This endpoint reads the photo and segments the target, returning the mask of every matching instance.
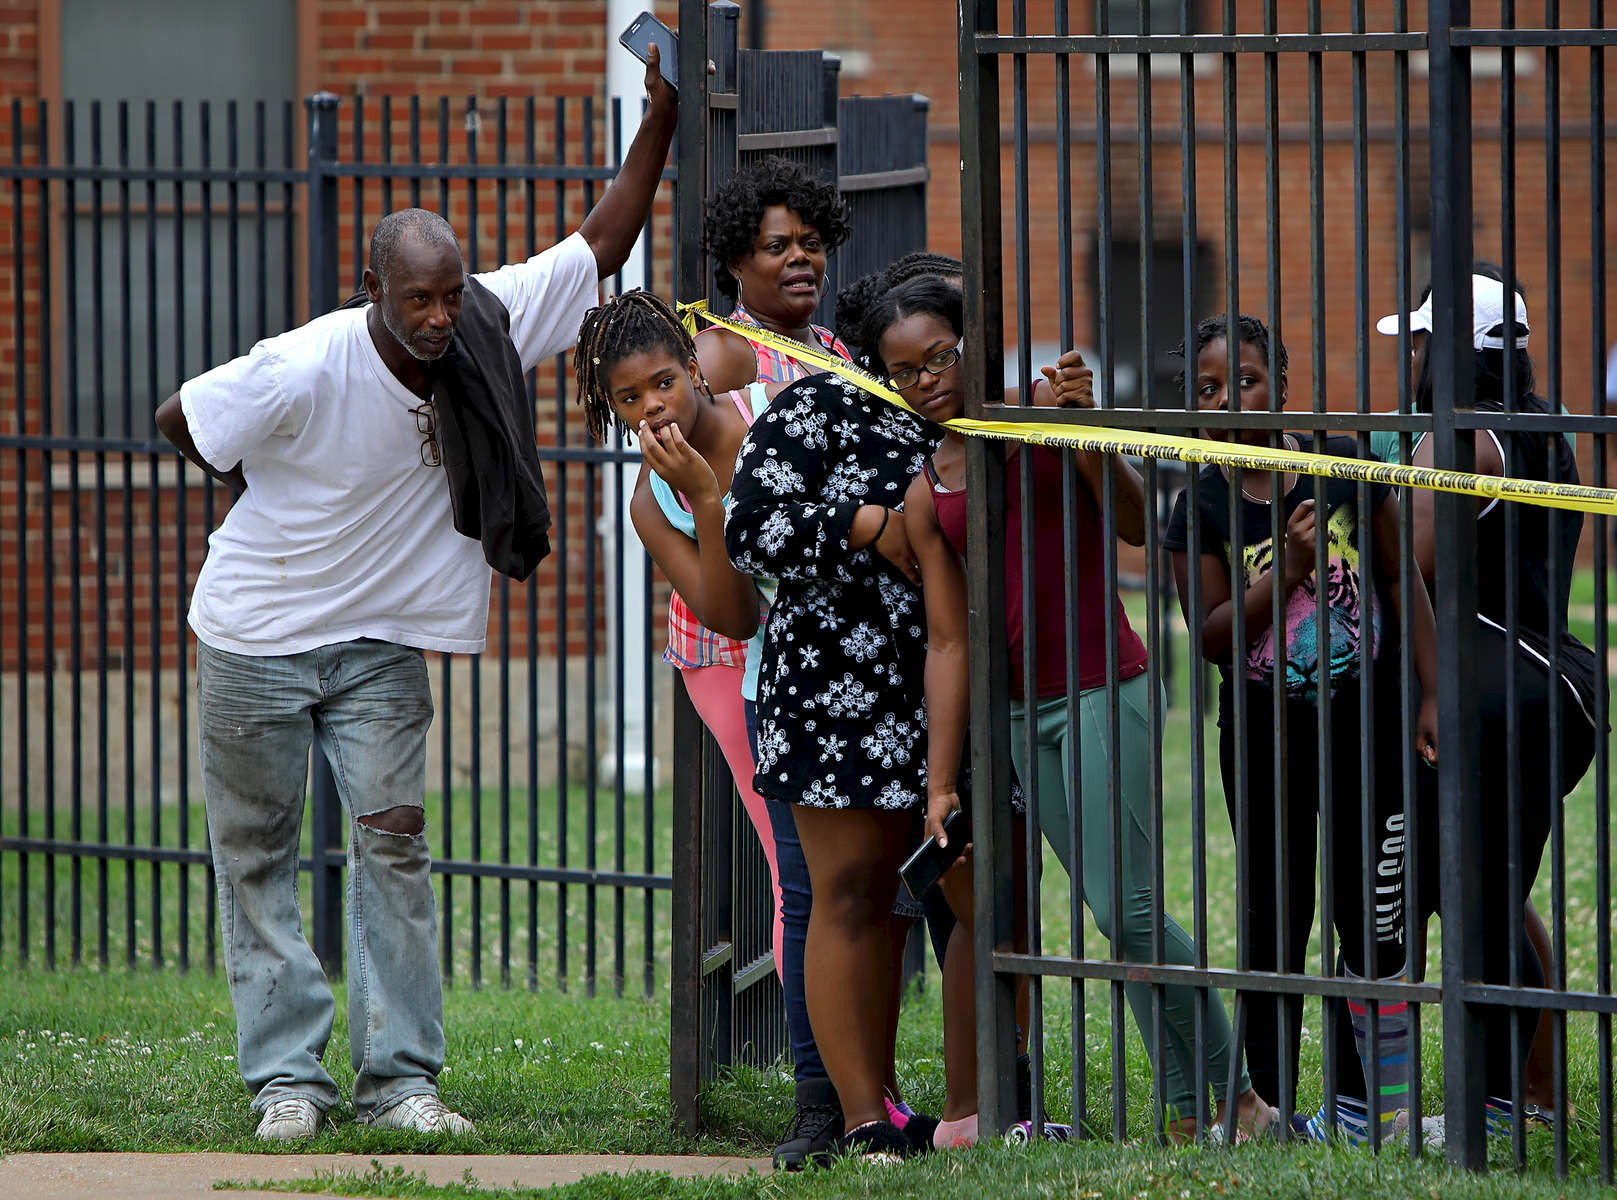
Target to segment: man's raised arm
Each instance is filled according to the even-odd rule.
[[[650,103],[617,175],[578,229],[594,254],[601,280],[621,269],[648,219],[676,125],[677,93],[660,75],[657,46],[651,46],[645,81]]]

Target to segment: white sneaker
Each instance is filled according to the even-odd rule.
[[[471,1121],[449,1109],[436,1094],[416,1094],[406,1098],[370,1120],[369,1124],[374,1128],[460,1136],[473,1133],[475,1128]]]
[[[270,1102],[256,1131],[257,1137],[267,1140],[293,1141],[313,1138],[318,1133],[322,1117],[321,1110],[310,1100],[301,1096],[287,1096]]]

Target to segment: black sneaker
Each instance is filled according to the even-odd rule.
[[[860,1126],[836,1139],[834,1152],[840,1157],[862,1156],[880,1161],[898,1162],[914,1151],[904,1132],[888,1121],[873,1121]]]
[[[843,1113],[835,1088],[828,1079],[812,1079],[798,1082],[795,1088],[796,1110],[783,1141],[774,1151],[773,1162],[776,1169],[794,1171],[828,1162],[832,1147],[843,1131]]]

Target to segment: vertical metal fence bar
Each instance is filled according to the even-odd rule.
[[[1005,1069],[1014,1054],[1014,983],[994,969],[993,952],[1009,941],[1013,907],[1009,810],[993,801],[1008,789],[1008,697],[1003,670],[995,669],[1006,657],[1002,579],[1004,547],[1003,504],[988,504],[988,496],[1003,497],[1003,454],[990,453],[979,439],[967,443],[968,560],[984,565],[969,575],[971,626],[973,821],[978,856],[992,868],[975,872],[977,1043],[979,1121],[992,1132],[1002,1129],[1015,1117],[1014,1073]],[[999,112],[999,64],[995,55],[977,53],[976,34],[998,31],[997,0],[962,0],[958,54],[961,83],[962,211],[978,215],[963,228],[966,344],[981,348],[983,368],[967,374],[967,412],[976,417],[989,397],[987,381],[1003,378],[1003,315],[998,305],[985,303],[988,281],[1002,278]]]
[[[281,108],[281,168],[283,175],[281,186],[281,243],[279,253],[283,272],[281,330],[290,330],[297,324],[296,267],[295,185],[291,176],[296,164],[295,148],[296,132],[296,106],[289,100],[283,102]],[[334,292],[331,302],[336,303],[337,296]]]
[[[601,494],[601,472],[596,461],[585,462],[585,492],[591,521],[585,537],[585,580],[587,624],[585,632],[585,708],[588,715],[585,736],[587,805],[585,811],[585,863],[590,872],[597,870],[597,830],[599,789],[598,702],[598,665],[599,649],[596,616],[600,611],[601,595],[596,581],[599,568],[599,530]],[[594,998],[597,983],[598,939],[597,918],[598,888],[592,883],[585,889],[585,995]],[[581,163],[586,166],[595,166],[593,97],[587,96],[582,99],[581,128]],[[585,181],[584,211],[594,206],[593,183]]]
[[[455,817],[453,715],[454,710],[453,655],[440,655],[440,705],[442,772],[442,852],[445,858],[453,859]],[[445,982],[451,981],[454,973],[454,937],[453,878],[446,873],[443,878],[441,971]],[[449,98],[440,95],[436,108],[436,163],[447,164],[450,156]],[[446,174],[438,177],[436,211],[447,220],[451,212],[450,177]],[[473,894],[472,945],[476,945],[476,905],[480,881],[474,877],[469,886]],[[412,173],[412,206],[419,207],[420,175]],[[474,789],[469,798],[473,822],[477,820],[477,797]],[[411,166],[421,165],[418,140],[412,148]],[[471,738],[474,746],[478,737],[476,723],[472,721]],[[474,963],[473,987],[477,986]],[[412,124],[419,131],[419,120]]]
[[[1013,200],[1017,359],[1017,404],[1031,404],[1030,224],[1028,150],[1027,55],[1019,54],[1012,57]],[[1021,672],[1024,721],[1024,749],[1027,763],[1037,763],[1036,750],[1031,754],[1037,730],[1037,644],[1033,544],[1028,516],[1033,510],[1032,449],[1024,447],[1012,451],[1018,455],[1019,496],[1006,495],[1006,504],[1017,503],[1022,514],[1019,544],[1004,551],[1019,555],[1023,585],[1021,600],[1024,637],[1022,663],[1008,662],[1009,670]],[[1029,870],[1020,883],[1026,907],[1030,938],[1036,937],[1041,924],[1040,899],[1033,868],[1038,822],[1039,782],[1031,769],[1033,779],[1021,781],[1029,810],[1023,832]],[[1035,975],[1028,977],[1029,999],[1028,1053],[1035,1089],[1043,1083],[1043,979]],[[1027,34],[1027,0],[1012,0],[1012,32],[1019,36]],[[994,804],[1004,803],[1005,796],[993,794]]]
[[[1198,499],[1199,468],[1191,464],[1185,471],[1185,503],[1187,516],[1186,585],[1183,608],[1188,617],[1186,668],[1190,748],[1192,919],[1196,969],[1205,970],[1208,964],[1206,825],[1205,667],[1201,622],[1201,544]],[[1191,358],[1195,345],[1198,253],[1195,88],[1195,58],[1188,52],[1179,56],[1182,273],[1181,279],[1183,316],[1181,351],[1184,368],[1183,403],[1187,411],[1197,409],[1197,374]],[[1195,1023],[1197,1047],[1195,1080],[1198,1130],[1210,1129],[1212,1110],[1209,1102],[1211,1082],[1206,1033],[1212,994],[1206,987],[1198,987]],[[1181,0],[1179,14],[1181,32],[1193,30],[1194,0]],[[1230,1054],[1242,1054],[1239,1043],[1231,1043]]]
[[[15,458],[17,507],[16,512],[17,564],[16,639],[18,684],[16,726],[17,738],[16,765],[19,835],[25,838],[30,835],[29,721],[29,590],[27,513],[29,464],[26,450],[19,444]],[[20,174],[13,178],[11,191],[14,294],[13,328],[16,432],[20,438],[28,432],[24,271],[20,269],[24,243],[24,182]],[[18,961],[26,966],[30,957],[30,859],[26,853],[18,854]],[[22,100],[15,98],[10,103],[10,132],[13,166],[23,163]],[[48,475],[45,482],[45,503],[50,503]],[[51,802],[47,793],[45,805],[48,810]]]
[[[1606,317],[1608,253],[1606,249],[1605,52],[1597,44],[1590,49],[1590,230],[1593,330],[1591,362],[1591,414],[1609,416],[1603,377],[1608,333]],[[1612,934],[1610,764],[1609,739],[1597,736],[1594,769],[1596,990],[1609,995],[1612,989]],[[1601,671],[1595,697],[1596,730],[1605,730],[1610,719],[1608,685],[1610,654],[1608,558],[1610,522],[1600,515],[1594,520],[1594,648]],[[1613,1026],[1611,1014],[1601,1013],[1596,1016],[1597,1118],[1601,1182],[1610,1185],[1617,1177],[1617,1147],[1614,1143]],[[1593,439],[1593,483],[1608,486],[1607,435],[1598,432]],[[1604,0],[1589,0],[1589,26],[1604,28]]]
[[[1481,859],[1476,780],[1451,765],[1472,762],[1475,750],[1476,556],[1474,505],[1469,499],[1441,494],[1434,499],[1437,564],[1445,585],[1437,591],[1438,653],[1447,666],[1439,680],[1439,741],[1448,770],[1440,766],[1440,820],[1442,855],[1444,1073],[1448,1160],[1452,1165],[1479,1170],[1487,1160],[1482,1104],[1485,1082],[1482,1028],[1477,1010],[1463,995],[1466,982],[1480,978],[1481,940],[1476,918],[1483,911],[1480,884],[1472,865]],[[1434,309],[1432,337],[1434,452],[1438,467],[1468,470],[1474,457],[1470,439],[1456,434],[1455,409],[1470,395],[1472,364],[1465,337],[1470,311],[1471,208],[1470,59],[1467,49],[1451,44],[1450,30],[1470,23],[1470,0],[1430,0],[1428,11],[1430,121],[1449,129],[1451,136],[1431,142]]]
[[[526,811],[527,833],[527,865],[537,867],[539,860],[539,768],[541,753],[539,722],[539,576],[537,572],[526,582],[526,684],[528,765]],[[539,898],[538,880],[530,878],[526,884],[528,948],[526,985],[531,993],[538,988]],[[537,251],[537,184],[531,173],[523,179],[522,196],[524,257],[532,257]],[[523,164],[530,168],[536,164],[536,99],[530,95],[523,98]],[[561,548],[565,528],[563,492],[556,492],[557,515],[553,531],[555,536],[558,589],[565,576],[565,555]],[[567,649],[564,637],[556,642],[556,662],[559,677],[565,678]],[[537,371],[527,373],[526,384],[530,403],[537,409]]]
[[[134,683],[133,454],[126,449],[121,454],[119,578],[123,613],[119,659],[123,699],[122,726],[123,780],[123,842],[131,848],[135,843],[136,813]],[[129,102],[118,102],[117,149],[120,176],[118,181],[119,367],[121,433],[126,440],[133,436],[133,364],[131,207]],[[125,965],[134,966],[137,952],[135,861],[131,858],[122,863],[124,890]]]
[[[418,166],[422,163],[421,152],[421,98],[418,94],[409,97],[408,114],[408,163],[412,166]],[[421,207],[421,176],[417,173],[412,173],[409,178],[410,207]]]
[[[469,740],[470,800],[470,859],[475,863],[483,859],[482,705],[482,654],[470,655]],[[479,989],[483,982],[483,878],[479,873],[471,877],[470,952],[470,970],[472,986]],[[467,244],[473,271],[481,265],[478,219],[479,212],[477,180],[469,177],[465,183]],[[467,165],[475,166],[478,161],[477,129],[478,117],[475,96],[468,96],[462,126]],[[508,741],[503,724],[500,737],[503,763]],[[508,807],[503,792],[500,798],[502,814]],[[447,220],[451,209],[446,203],[442,211]],[[447,125],[442,134],[447,139]]]
[[[57,838],[57,725],[56,678],[58,657],[56,620],[57,584],[55,533],[55,461],[48,440],[41,457],[41,476],[45,492],[42,517],[44,595],[43,614],[43,710],[45,717],[43,747],[44,799],[44,836],[53,843]],[[37,189],[38,226],[36,252],[39,264],[40,434],[49,440],[56,433],[53,342],[55,336],[52,277],[51,180],[42,178]],[[57,855],[51,852],[44,857],[44,931],[46,967],[51,971],[57,967]],[[49,103],[42,99],[35,103],[36,163],[43,167],[51,161]]]
[[[642,869],[649,876],[655,865],[656,795],[654,664],[653,646],[655,621],[646,621],[642,684],[646,717],[643,723],[643,746]],[[647,887],[643,893],[643,996],[648,1000],[654,995],[656,959],[654,936],[655,898],[653,890]],[[655,203],[642,233],[645,282],[649,288],[654,282],[654,232],[657,216]],[[642,571],[644,611],[653,612],[653,571],[648,553]],[[613,114],[617,133],[614,160],[621,165],[623,158],[623,114],[619,104]]]
[[[215,316],[213,234],[212,108],[208,100],[199,103],[199,161],[203,174],[200,190],[202,221],[199,270],[201,291],[201,327],[199,333],[200,360],[205,363],[213,363],[214,322]],[[205,871],[203,930],[206,969],[211,975],[216,968],[217,937],[215,920],[217,904],[216,876],[210,853]],[[214,480],[204,472],[200,480],[202,491],[202,527],[209,530],[214,528]],[[188,657],[190,652],[188,632],[182,628],[180,639]],[[204,808],[203,845],[210,845]],[[188,693],[182,716],[191,712],[192,699]],[[182,594],[179,604],[183,612],[187,596]],[[186,580],[181,580],[181,591],[186,592]]]
[[[176,833],[181,851],[190,846],[189,799],[190,751],[189,724],[190,710],[186,605],[188,586],[188,543],[190,535],[188,500],[189,468],[183,457],[175,457],[174,512],[175,546],[172,596],[174,607],[174,672],[176,767]],[[174,383],[186,378],[187,301],[185,243],[187,186],[177,178],[172,189],[173,218],[174,338]],[[182,859],[176,867],[177,889],[176,947],[179,969],[183,974],[190,968],[190,864]],[[176,174],[184,169],[185,110],[183,101],[172,103],[172,158]],[[201,236],[205,237],[211,216],[205,202],[200,209]]]
[[[1237,968],[1246,971],[1250,966],[1249,878],[1251,857],[1249,805],[1246,798],[1250,777],[1246,747],[1249,714],[1241,661],[1246,643],[1245,605],[1239,602],[1233,606],[1231,683],[1229,689],[1233,729],[1234,835],[1236,847],[1237,897]],[[1225,307],[1227,328],[1234,331],[1239,310],[1238,226],[1237,55],[1227,51],[1221,61]],[[1242,472],[1230,471],[1230,539],[1228,549],[1232,594],[1244,586],[1242,505]],[[1235,1039],[1224,1091],[1227,1106],[1225,1132],[1227,1145],[1234,1142],[1238,1061],[1245,1055],[1245,1006],[1241,992],[1236,993],[1234,1022]],[[1238,346],[1234,337],[1226,337],[1226,384],[1237,375]],[[1236,28],[1234,0],[1223,0],[1222,32],[1233,35]],[[1277,812],[1282,807],[1281,780],[1275,780]],[[1187,369],[1194,372],[1195,364],[1187,361]]]
[[[1310,341],[1313,390],[1311,410],[1318,415],[1328,409],[1328,377],[1325,332],[1326,265],[1325,256],[1326,207],[1324,181],[1323,53],[1309,52],[1309,116],[1311,271]],[[1328,685],[1319,688],[1314,734],[1318,756],[1319,820],[1323,836],[1331,836],[1336,821],[1332,755],[1332,696]],[[1340,1020],[1345,1019],[1345,1003],[1331,999],[1321,999],[1323,1117],[1327,1129],[1336,1129],[1339,1078],[1343,1066],[1336,1051]],[[1320,903],[1321,975],[1331,976],[1337,973],[1336,906],[1337,881],[1332,854],[1321,855]],[[1315,628],[1329,628],[1329,604],[1324,589],[1316,590]],[[1310,0],[1307,29],[1311,35],[1323,32],[1319,0]],[[1325,480],[1315,476],[1312,490],[1317,512],[1327,507]],[[1315,578],[1321,578],[1327,561],[1325,547],[1316,545]],[[1318,446],[1328,434],[1322,418],[1312,432]]]
[[[1151,960],[1156,966],[1165,962],[1163,846],[1162,735],[1162,664],[1165,660],[1160,605],[1150,601],[1159,594],[1157,535],[1157,464],[1148,458],[1142,470],[1147,509],[1145,544],[1147,678],[1148,682],[1147,735],[1150,749],[1147,782],[1151,880],[1149,904]],[[1140,344],[1139,360],[1141,408],[1155,408],[1152,326],[1153,313],[1154,241],[1153,200],[1152,55],[1140,54],[1136,61],[1136,141],[1138,157]],[[1151,1058],[1156,1078],[1151,1129],[1158,1140],[1163,1139],[1166,1103],[1167,1035],[1164,1011],[1165,991],[1161,982],[1151,987]],[[1151,35],[1151,3],[1139,4],[1140,34]],[[1113,924],[1120,924],[1123,916],[1117,912]],[[1175,1120],[1189,1115],[1176,1112]]]
[[[253,107],[253,165],[258,174],[253,186],[255,275],[254,282],[254,300],[256,313],[255,342],[269,336],[268,292],[268,200],[267,185],[262,174],[267,164],[267,119],[266,106],[264,100],[255,100]],[[333,302],[329,295],[324,301],[321,312]]]
[[[69,652],[69,829],[73,842],[83,841],[83,610],[82,524],[80,482],[81,452],[68,453],[68,516],[71,533],[68,566],[70,582],[69,617],[71,632]],[[62,104],[63,158],[68,171],[63,188],[63,275],[67,293],[63,308],[65,346],[76,347],[78,335],[78,259],[77,182],[73,170],[78,158],[75,102],[68,100]],[[83,962],[83,858],[75,853],[69,863],[70,962],[75,968]],[[69,436],[77,441],[81,431],[80,356],[71,351],[65,355],[64,372],[66,425]]]
[[[1055,58],[1056,102],[1057,246],[1060,349],[1063,353],[1075,348],[1072,205],[1071,102],[1071,60],[1064,53]],[[1085,980],[1075,977],[1068,982],[1068,1006],[1071,1023],[1070,1086],[1071,1120],[1078,1137],[1088,1136],[1088,1099]],[[1076,503],[1080,481],[1075,454],[1063,455],[1063,591],[1067,613],[1076,613],[1078,585]],[[1066,824],[1069,871],[1067,913],[1071,955],[1076,959],[1084,956],[1082,889],[1075,874],[1082,860],[1075,848],[1081,840],[1080,824],[1074,811]],[[1038,772],[1032,769],[1021,783],[1027,809],[1027,885],[1030,898],[1041,895],[1043,851],[1039,815]],[[1042,1041],[1042,1003],[1030,1001],[1029,1044],[1033,1120],[1038,1128],[1044,1122],[1045,1068]],[[1024,760],[1035,764],[1036,706],[1024,693],[1025,735]],[[1077,704],[1081,688],[1077,652],[1069,648],[1065,678],[1069,709]],[[1033,915],[1039,910],[1028,903],[1028,953],[1042,955],[1042,922]],[[1069,33],[1070,17],[1068,0],[1055,0],[1055,34]],[[1042,983],[1035,975],[1029,986],[1042,1002]],[[1030,578],[1024,567],[1024,589]]]
[[[701,1120],[698,1099],[705,1040],[702,988],[704,842],[702,780],[702,726],[677,670],[673,682],[673,749],[672,926],[670,983],[671,1049],[670,1091],[677,1123],[694,1134]],[[704,296],[704,257],[683,242],[701,225],[707,180],[709,116],[709,80],[704,69],[708,56],[708,26],[705,0],[680,0],[679,66],[686,83],[677,118],[677,175],[674,194],[675,247],[671,282],[679,296]]]
[[[630,555],[639,552],[630,548],[631,539],[623,518],[624,507],[617,493],[622,484],[622,470],[614,474],[614,486],[608,490],[614,499],[613,543],[619,566],[615,573],[614,603],[616,619],[614,666],[615,725],[614,734],[614,869],[621,875],[626,867],[625,844],[627,811],[627,753],[626,738],[627,676],[625,658],[627,646],[626,627],[628,598],[625,585],[623,564]],[[626,890],[619,884],[613,890],[614,957],[613,985],[615,996],[622,997],[626,975]],[[621,98],[612,97],[606,113],[608,146],[614,172],[622,163]],[[614,293],[622,294],[624,283],[621,268],[614,282]],[[650,721],[649,706],[643,706],[644,720]]]
[[[500,743],[498,782],[500,822],[500,863],[511,863],[511,737],[512,709],[511,700],[512,600],[510,578],[502,573],[498,584],[499,637],[500,653],[498,690]],[[509,181],[504,170],[508,163],[508,106],[506,96],[496,100],[496,161],[503,170],[495,182],[496,263],[510,262],[508,218]],[[499,880],[500,980],[502,988],[511,987],[512,912],[510,879]],[[527,641],[534,642],[535,632],[531,623],[527,629]]]
[[[1273,855],[1276,913],[1276,960],[1282,973],[1291,971],[1292,918],[1290,900],[1294,880],[1290,853],[1293,796],[1287,767],[1291,756],[1287,741],[1288,709],[1287,681],[1280,665],[1286,662],[1286,612],[1290,595],[1275,587],[1273,597],[1272,635],[1277,667],[1272,696],[1274,723],[1272,766],[1277,817]],[[1281,377],[1280,354],[1284,333],[1280,304],[1278,89],[1278,62],[1275,54],[1264,54],[1265,233],[1265,268],[1266,318],[1270,332],[1267,366],[1271,409],[1279,412],[1285,405],[1278,383]],[[1283,571],[1281,549],[1285,544],[1284,475],[1273,477],[1269,504],[1271,545],[1276,548],[1273,571]],[[1296,1102],[1296,1082],[1284,1067],[1277,1102],[1281,1116],[1280,1135],[1288,1138]],[[1284,1049],[1300,1036],[1300,1013],[1294,1017],[1290,1005],[1283,999],[1278,1006],[1280,1044]],[[1277,0],[1266,0],[1262,14],[1265,34],[1277,32]],[[1277,430],[1270,434],[1273,445],[1286,445],[1284,432]],[[1289,1049],[1284,1050],[1282,1060],[1289,1067]],[[1239,351],[1227,340],[1232,356]]]
[[[1508,856],[1506,914],[1521,913],[1527,897],[1519,841],[1523,809],[1520,744],[1520,682],[1518,658],[1512,651],[1519,633],[1520,605],[1519,578],[1516,572],[1507,572],[1505,579],[1506,654],[1504,668]],[[1513,48],[1505,47],[1501,52],[1501,265],[1507,288],[1513,288],[1516,275],[1516,219],[1515,178],[1516,168],[1515,57]],[[1520,1044],[1521,1009],[1509,1009],[1511,1101],[1519,1110],[1523,1097],[1525,1063]],[[1520,513],[1516,505],[1507,505],[1503,514],[1505,560],[1518,562],[1521,552]],[[1523,986],[1521,938],[1508,938],[1508,981],[1513,988]],[[1506,412],[1518,410],[1515,394],[1517,384],[1514,355],[1502,354]],[[1513,432],[1503,432],[1504,472],[1512,476],[1521,474],[1518,442]],[[1514,1121],[1511,1136],[1512,1154],[1519,1171],[1524,1166],[1526,1149],[1523,1122]],[[1516,27],[1515,0],[1501,0],[1501,24],[1508,28]]]
[[[106,751],[110,731],[106,693],[108,685],[108,573],[105,549],[107,522],[105,452],[95,452],[96,603],[97,613],[97,840],[105,844],[108,838],[109,770]],[[103,185],[98,175],[92,183],[91,243],[92,247],[93,422],[95,434],[99,440],[107,437],[104,288],[105,264]],[[104,860],[97,861],[98,965],[104,968],[109,964],[109,864]],[[91,142],[92,166],[99,168],[103,165],[102,110],[100,101],[91,101]]]
[[[307,125],[307,266],[308,308],[311,317],[326,312],[338,292],[338,252],[339,186],[335,168],[338,151],[338,98],[330,93],[319,93],[304,99]],[[341,806],[330,762],[318,738],[309,753],[312,778],[311,828],[312,876],[311,882],[312,946],[328,978],[336,979],[343,973],[343,866],[338,854],[342,837]],[[261,273],[259,283],[261,292],[267,282]]]
[[[1418,777],[1424,766],[1417,761],[1413,740],[1407,735],[1417,707],[1412,613],[1407,602],[1403,607],[1400,635],[1400,699],[1404,736],[1400,776],[1404,840],[1403,909],[1406,982],[1424,978],[1424,963],[1417,964],[1414,955],[1425,953],[1425,912],[1420,880],[1421,839]],[[1397,50],[1393,58],[1394,77],[1395,309],[1400,315],[1396,346],[1398,413],[1407,415],[1412,409],[1411,334],[1407,314],[1413,309],[1410,282],[1411,232],[1409,168],[1409,53]],[[1409,1071],[1408,1111],[1410,1115],[1407,1152],[1416,1159],[1426,1150],[1423,1134],[1423,1072],[1421,1052],[1421,1008],[1412,1002],[1408,1007]],[[1414,560],[1413,502],[1406,496],[1400,503],[1399,538],[1399,574],[1404,597],[1410,596],[1412,588],[1425,586]],[[1408,30],[1407,0],[1394,0],[1394,23],[1397,33]],[[1399,435],[1398,461],[1406,463],[1412,459],[1414,439],[1406,432]]]
[[[1358,782],[1359,838],[1359,929],[1355,931],[1361,948],[1360,973],[1367,978],[1378,977],[1375,936],[1376,865],[1381,833],[1377,823],[1379,790],[1386,786],[1383,773],[1379,771],[1374,701],[1376,692],[1375,631],[1370,608],[1361,606],[1359,617],[1359,685],[1356,710],[1360,733]],[[1354,122],[1354,189],[1355,410],[1361,414],[1370,412],[1369,333],[1369,176],[1367,55],[1360,50],[1352,54]],[[1380,1001],[1372,999],[1365,1002],[1369,1054],[1363,1062],[1371,1148],[1379,1152],[1382,1142],[1381,1058],[1379,1053],[1381,1021]],[[1360,482],[1354,495],[1359,516],[1355,528],[1362,573],[1375,574],[1373,497],[1368,483]],[[1353,34],[1362,35],[1366,28],[1364,0],[1353,0],[1350,24]],[[1359,457],[1370,457],[1368,433],[1360,431],[1355,445]],[[1322,691],[1327,681],[1321,671]]]
[[[364,177],[356,172],[351,180],[350,191],[351,227],[350,234],[351,274],[351,288],[356,292],[362,288],[366,258],[364,208]],[[366,162],[365,123],[365,97],[357,92],[351,99],[350,157],[357,164]]]
[[[1117,662],[1115,613],[1108,606],[1105,619],[1105,651],[1107,702],[1106,740],[1108,765],[1107,794],[1109,897],[1113,926],[1109,939],[1109,957],[1118,962],[1122,943],[1115,926],[1122,914],[1120,831],[1121,826],[1118,701],[1115,683]],[[1113,282],[1112,245],[1111,81],[1109,57],[1098,54],[1095,60],[1096,116],[1097,246],[1100,296],[1110,296]],[[1110,984],[1112,1137],[1119,1144],[1126,1139],[1126,1057],[1125,990],[1120,978]],[[1116,595],[1115,463],[1108,456],[1103,465],[1102,525],[1104,596]],[[1108,305],[1103,303],[1096,310],[1101,359],[1100,408],[1115,406],[1115,337]],[[1076,712],[1069,705],[1068,738],[1075,750],[1072,771],[1082,779],[1082,751]],[[1095,31],[1103,36],[1109,32],[1109,7],[1106,0],[1096,0]],[[1082,886],[1069,879],[1069,887]]]
[[[393,96],[386,95],[381,98],[379,160],[385,166],[391,166],[393,162],[394,135],[393,126]],[[385,215],[393,210],[393,198],[394,178],[389,172],[381,178],[381,197],[380,212]],[[359,151],[355,155],[356,161],[364,161]],[[361,141],[356,136],[356,144],[363,145]],[[356,275],[358,265],[356,260]]]
[[[557,819],[556,831],[558,867],[565,870],[569,862],[569,680],[571,655],[570,626],[569,573],[565,567],[557,571],[556,638],[559,649],[557,668]],[[569,564],[569,464],[563,459],[557,463],[557,528],[556,549],[559,563]],[[557,980],[562,990],[566,991],[569,942],[568,888],[566,882],[557,882]],[[568,155],[565,99],[556,96],[553,109],[554,153],[557,165],[566,165]],[[555,441],[558,449],[567,445],[565,381],[559,365],[555,385]],[[565,236],[565,183],[558,177],[554,186],[554,242],[560,242]],[[589,504],[585,504],[585,540],[589,538],[588,524]]]
[[[145,102],[146,166],[150,172],[145,187],[145,266],[148,321],[146,339],[147,373],[147,414],[140,431],[152,447],[146,458],[147,479],[148,639],[150,794],[148,799],[151,846],[162,846],[162,762],[163,662],[161,628],[161,567],[159,454],[154,415],[158,400],[158,324],[155,318],[158,307],[157,202],[157,110],[155,101]],[[163,966],[162,865],[154,859],[150,864],[149,893],[152,967]]]
[[[1552,44],[1545,48],[1546,309],[1548,342],[1546,390],[1555,412],[1563,408],[1562,303],[1560,49]],[[1545,987],[1564,992],[1566,985],[1566,887],[1562,757],[1551,754],[1546,785],[1550,802],[1549,844],[1553,964],[1546,974]],[[1551,1013],[1552,1084],[1557,1114],[1566,1112],[1566,1011],[1556,1010]],[[1546,524],[1547,569],[1557,596],[1564,571],[1569,576],[1575,564],[1562,562],[1560,533],[1565,516],[1558,510],[1550,510]],[[1550,606],[1548,680],[1559,681],[1562,613],[1554,603]],[[1569,1121],[1554,1121],[1554,1161],[1557,1178],[1567,1178]],[[1549,687],[1547,715],[1552,739],[1560,732],[1566,714],[1562,687]],[[1505,307],[1505,360],[1515,358],[1508,348],[1514,344],[1514,305],[1507,300]],[[1560,27],[1559,0],[1545,0],[1545,25],[1552,29]],[[1517,1163],[1525,1165],[1525,1121],[1512,1119],[1513,1138],[1521,1138],[1523,1144]],[[1537,1011],[1515,1009],[1518,1021],[1538,1021]],[[1512,1091],[1513,1118],[1524,1111]],[[1512,275],[1506,281],[1507,299],[1516,286]],[[1507,385],[1507,399],[1513,398],[1515,392]],[[1591,137],[1603,137],[1603,131],[1592,131]]]

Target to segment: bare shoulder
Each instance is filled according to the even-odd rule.
[[[700,332],[695,339],[698,362],[710,387],[715,393],[743,388],[757,378],[757,358],[751,343],[739,335],[727,329],[711,327]]]

